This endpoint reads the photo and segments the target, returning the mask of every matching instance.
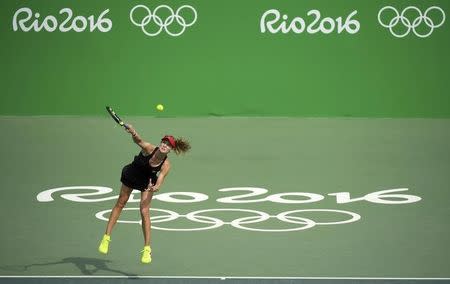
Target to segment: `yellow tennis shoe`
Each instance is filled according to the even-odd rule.
[[[105,234],[102,239],[102,240],[98,249],[100,253],[104,254],[108,254],[109,244],[111,240],[110,236]]]
[[[150,246],[144,246],[144,249],[140,252],[142,252],[142,255],[141,262],[146,264],[150,263],[152,259],[151,258],[151,250]]]

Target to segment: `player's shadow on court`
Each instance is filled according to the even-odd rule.
[[[42,263],[30,264],[21,266],[21,271],[26,271],[30,267],[55,265],[62,264],[74,264],[80,271],[84,275],[93,275],[100,271],[107,271],[112,272],[131,277],[136,277],[139,275],[129,273],[115,269],[110,268],[106,265],[112,261],[100,259],[95,258],[73,257],[68,257],[61,260],[61,261]],[[3,270],[8,267],[2,267]],[[8,270],[12,270],[11,268]]]

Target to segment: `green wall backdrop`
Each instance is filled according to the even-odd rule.
[[[334,117],[344,116],[367,117],[450,117],[449,81],[450,67],[450,31],[448,18],[426,38],[419,38],[412,30],[403,38],[396,38],[378,22],[377,14],[384,6],[392,6],[401,11],[409,6],[416,6],[424,13],[428,7],[438,6],[449,16],[450,0],[407,1],[351,0],[273,0],[243,1],[234,0],[132,1],[80,0],[76,1],[54,0],[15,1],[6,0],[0,2],[0,115],[103,115],[106,103],[114,106],[120,113],[128,115],[187,116],[305,116]],[[147,36],[130,21],[130,11],[138,4],[146,5],[153,11],[157,6],[167,5],[175,9],[183,5],[191,5],[197,11],[197,20],[178,37],[173,37],[164,32],[154,37]],[[260,25],[263,14],[270,9],[275,9],[288,16],[288,23],[297,16],[303,18],[308,26],[316,16],[306,14],[316,8],[321,14],[320,19],[342,17],[342,23],[356,9],[356,14],[349,19],[359,21],[360,27],[357,33],[337,32],[337,27],[330,33],[277,33],[261,32]],[[68,26],[76,16],[93,17],[95,23],[106,9],[110,9],[103,17],[111,20],[113,26],[109,32],[89,31],[89,26],[84,32],[39,31],[13,30],[14,14],[22,7],[31,8],[32,16],[24,25],[30,27],[39,12],[38,27],[46,16],[51,15],[61,24],[68,16],[60,13],[61,8],[69,8],[74,12]],[[436,9],[428,13],[431,20],[425,20],[416,28],[417,32],[427,32],[426,23],[438,23],[443,18]],[[418,16],[417,10],[411,9],[404,14],[412,24]],[[165,104],[165,112],[157,113],[154,106],[158,103]],[[187,21],[194,19],[185,8],[181,14]],[[168,10],[160,9],[160,16],[164,21],[169,15]],[[142,8],[135,16],[142,19],[144,13]],[[23,13],[17,16],[17,22],[27,16]],[[405,31],[399,22],[397,33]],[[382,18],[389,19],[390,10]],[[177,30],[175,18],[172,29]]]

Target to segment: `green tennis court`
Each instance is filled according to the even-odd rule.
[[[0,119],[0,131],[5,134],[1,141],[2,199],[2,222],[0,272],[2,276],[218,277],[283,278],[325,277],[384,278],[450,278],[448,264],[450,260],[448,237],[450,166],[450,119],[346,119],[296,118],[192,118],[188,119],[129,117],[128,121],[150,141],[158,140],[166,131],[190,137],[193,151],[184,157],[171,156],[173,169],[164,186],[152,202],[153,263],[145,266],[138,261],[143,241],[139,220],[139,204],[130,200],[113,233],[110,252],[106,257],[97,253],[97,247],[106,225],[105,221],[118,193],[120,170],[139,150],[126,133],[106,115],[102,117],[4,117]]]

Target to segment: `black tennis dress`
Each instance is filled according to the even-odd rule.
[[[149,183],[150,177],[153,185],[157,182],[158,173],[161,169],[162,165],[165,161],[167,157],[156,167],[151,167],[149,161],[154,154],[158,150],[157,146],[152,152],[152,153],[146,156],[145,156],[141,150],[138,155],[135,156],[133,162],[125,166],[122,170],[121,178],[121,182],[125,185],[133,189],[143,191],[147,188]]]

